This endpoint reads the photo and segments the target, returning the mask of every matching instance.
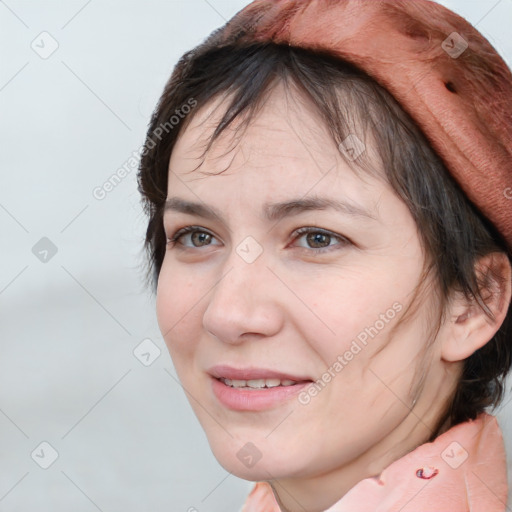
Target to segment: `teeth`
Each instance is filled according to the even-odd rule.
[[[290,386],[296,384],[296,382],[292,380],[286,379],[281,380],[276,378],[271,378],[267,379],[255,379],[249,380],[225,379],[221,379],[223,383],[230,387],[239,388],[254,389],[271,388],[279,386]]]
[[[253,388],[261,388],[265,387],[265,379],[257,379],[253,380],[248,380],[247,382],[247,386]]]
[[[266,379],[265,381],[266,387],[270,388],[271,387],[276,387],[280,385],[281,383],[280,379],[275,378],[273,379]]]

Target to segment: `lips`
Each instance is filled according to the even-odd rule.
[[[212,367],[208,371],[208,373],[217,379],[221,380],[223,379],[231,381],[245,381],[268,380],[270,381],[278,379],[284,385],[291,385],[288,381],[293,383],[313,382],[310,377],[302,375],[296,375],[276,370],[261,368],[237,368],[227,365],[217,365]]]
[[[275,370],[260,368],[236,368],[225,365],[218,365],[207,370],[211,376],[213,394],[223,407],[236,411],[259,411],[281,407],[287,402],[291,400],[313,381],[309,378],[302,375],[296,375]]]

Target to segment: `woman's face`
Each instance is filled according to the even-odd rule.
[[[205,431],[215,456],[228,471],[250,480],[312,477],[349,468],[356,475],[379,470],[398,445],[405,453],[427,439],[447,390],[437,342],[425,349],[435,304],[431,291],[424,295],[420,311],[396,327],[411,301],[423,268],[424,256],[411,212],[384,180],[350,170],[318,116],[295,95],[291,101],[279,85],[242,137],[234,142],[225,131],[200,166],[200,154],[223,110],[212,111],[213,103],[196,112],[174,148],[169,166],[168,207],[163,218],[166,235],[171,240],[179,229],[194,225],[194,230],[169,243],[159,277],[157,297],[158,322],[182,384]]]

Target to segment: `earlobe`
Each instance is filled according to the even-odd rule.
[[[448,308],[448,312],[445,323],[446,332],[442,343],[441,354],[443,360],[451,362],[461,361],[469,357],[477,350],[484,346],[497,332],[505,319],[511,302],[512,274],[510,261],[505,253],[495,252],[485,256],[479,260],[475,267],[480,285],[480,292],[485,305],[492,317],[488,315],[477,299],[469,300],[461,293],[454,294]]]

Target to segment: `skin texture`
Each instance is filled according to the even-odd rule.
[[[422,278],[425,257],[415,223],[407,207],[384,180],[354,172],[344,161],[319,117],[301,97],[278,84],[249,128],[237,140],[227,130],[202,160],[200,155],[220,116],[223,104],[218,100],[197,111],[178,139],[170,160],[168,195],[209,205],[220,211],[223,221],[172,211],[164,214],[164,226],[168,240],[179,229],[189,225],[200,226],[196,234],[186,234],[174,243],[169,243],[159,277],[157,296],[157,319],[179,377],[218,461],[225,469],[246,480],[269,480],[283,510],[322,511],[333,504],[361,479],[374,476],[391,463],[427,440],[456,386],[463,359],[485,343],[499,327],[510,297],[510,265],[498,256],[492,260],[509,278],[496,303],[497,322],[491,323],[461,297],[454,297],[437,333],[431,329],[439,317],[439,305],[434,286],[424,281],[419,307],[402,319]],[[264,411],[232,411],[221,405],[213,393],[207,369],[216,364],[265,368],[318,380],[350,347],[359,334],[382,318],[395,305],[395,314],[364,346],[306,405],[294,398]],[[307,211],[272,222],[263,216],[263,204],[313,196],[342,200],[365,209],[371,217],[328,209]],[[237,246],[249,236],[256,240],[263,251],[253,263],[247,263],[237,252]],[[236,455],[250,441],[261,454],[261,459],[249,469]],[[333,233],[317,242],[313,235],[293,233],[301,227],[316,227]]]

